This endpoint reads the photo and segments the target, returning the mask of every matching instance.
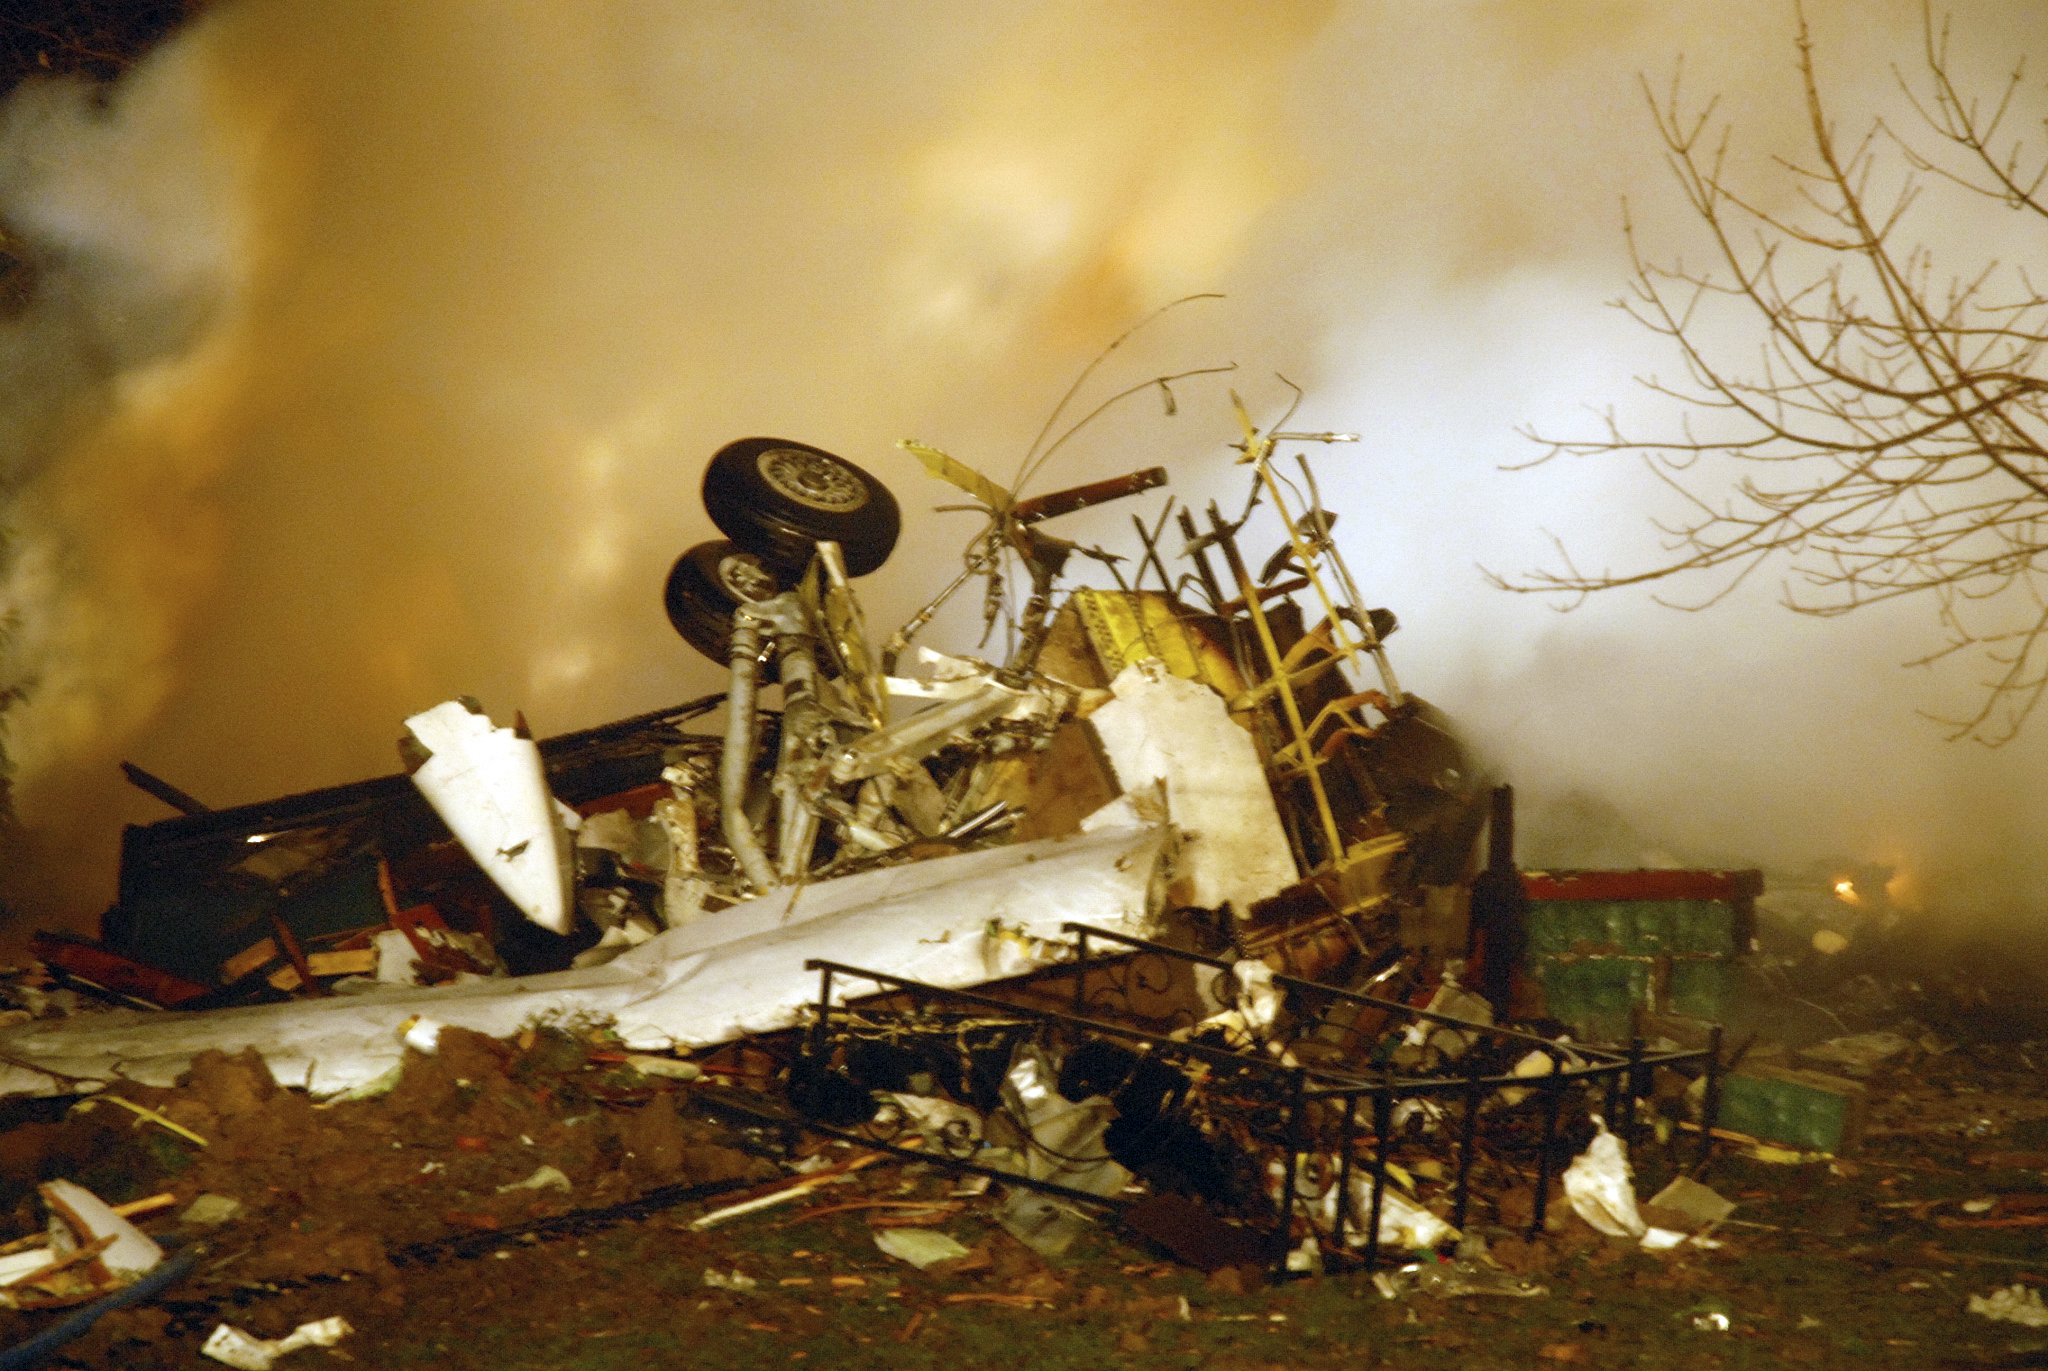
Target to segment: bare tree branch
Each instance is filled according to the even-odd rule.
[[[1730,171],[1731,132],[1713,101],[1689,111],[1676,72],[1667,93],[1643,87],[1669,166],[1714,251],[1710,268],[1652,260],[1625,216],[1634,281],[1617,306],[1676,348],[1684,379],[1636,378],[1649,391],[1687,406],[1674,436],[1631,433],[1607,410],[1597,438],[1556,440],[1525,429],[1544,460],[1634,454],[1679,498],[1680,518],[1657,525],[1666,556],[1634,572],[1581,573],[1559,547],[1561,569],[1488,578],[1503,590],[1561,595],[1569,608],[1592,592],[1717,572],[1703,596],[1677,607],[1704,608],[1767,565],[1783,568],[1786,607],[1821,618],[1908,596],[1931,597],[1944,645],[1913,664],[1960,657],[1982,663],[1978,709],[1945,721],[1951,735],[1997,745],[2014,737],[2048,687],[2048,299],[2022,270],[1987,260],[1970,275],[1946,275],[1914,228],[1937,222],[1941,194],[2048,220],[2048,153],[2013,134],[2029,91],[2021,62],[1988,107],[1963,91],[1949,55],[1949,25],[1926,14],[1921,73],[1897,76],[1920,126],[1910,135],[1881,120],[1846,142],[1830,119],[1803,13],[1796,36],[1807,149],[1802,159],[1775,161],[1784,182],[1770,196],[1742,189]],[[1725,322],[1737,316],[1759,329],[1749,361],[1728,356]]]

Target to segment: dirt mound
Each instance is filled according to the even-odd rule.
[[[447,1027],[434,1053],[408,1052],[395,1085],[379,1097],[323,1103],[276,1085],[256,1051],[205,1053],[171,1090],[123,1085],[78,1102],[60,1121],[31,1122],[0,1136],[0,1202],[12,1204],[23,1229],[39,1226],[32,1193],[38,1181],[66,1174],[116,1204],[167,1190],[181,1212],[202,1193],[233,1199],[241,1210],[215,1234],[214,1278],[255,1281],[348,1273],[391,1279],[393,1253],[458,1232],[510,1229],[537,1219],[624,1202],[659,1187],[775,1174],[771,1165],[729,1146],[730,1135],[678,1100],[674,1086],[593,1058],[590,1038],[559,1028],[538,1028],[507,1042]]]

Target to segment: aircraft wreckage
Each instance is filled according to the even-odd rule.
[[[1305,456],[1282,475],[1280,449],[1349,436],[1256,431],[1239,406],[1250,495],[1238,515],[1165,504],[1124,557],[1054,537],[1043,524],[1166,484],[1160,468],[1025,500],[926,445],[903,445],[987,516],[951,586],[885,639],[870,633],[853,583],[888,559],[901,525],[894,495],[852,462],[800,442],[762,436],[727,444],[706,468],[703,500],[725,539],[685,551],[666,583],[667,613],[682,638],[728,670],[720,695],[544,741],[459,699],[405,720],[404,774],[216,812],[133,767],[130,777],[185,813],[126,833],[119,896],[96,939],[43,935],[37,953],[54,977],[129,1009],[31,1021],[0,1032],[0,1093],[75,1094],[121,1079],[169,1086],[204,1052],[255,1050],[278,1082],[324,1096],[375,1094],[445,1025],[505,1037],[540,1022],[606,1023],[623,1049],[687,1075],[689,1058],[741,1040],[776,1046],[774,1121],[1005,1178],[1012,1230],[1051,1251],[1081,1205],[1129,1206],[1139,1177],[1158,1191],[1131,1220],[1227,1264],[1296,1252],[1306,1222],[1329,1249],[1427,1246],[1461,1222],[1477,1149],[1520,1148],[1533,1161],[1538,1223],[1559,1145],[1595,1114],[1624,1135],[1659,1100],[1711,1131],[1723,1082],[1716,1013],[1733,959],[1747,949],[1754,872],[1517,873],[1509,790],[1484,787],[1443,719],[1399,684],[1385,649],[1396,618],[1359,595]],[[1012,648],[999,664],[915,643],[942,603],[978,581]],[[1388,1148],[1422,1130],[1456,1143],[1440,1214],[1386,1188]],[[1278,1248],[1211,1220],[1271,1210]],[[1099,565],[1114,588],[1058,588],[1078,559]],[[1276,545],[1247,550],[1255,513]]]

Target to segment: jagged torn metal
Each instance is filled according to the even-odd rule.
[[[1154,930],[1170,836],[1167,826],[1117,824],[1106,811],[1093,831],[864,872],[811,885],[784,888],[663,934],[602,966],[557,973],[195,1013],[119,1012],[33,1022],[0,1033],[0,1093],[52,1095],[122,1078],[169,1086],[202,1050],[258,1050],[279,1082],[325,1097],[372,1083],[403,1059],[402,1026],[414,1015],[503,1037],[538,1019],[611,1019],[633,1051],[702,1046],[792,1026],[817,993],[818,975],[802,969],[806,957],[826,958],[956,989],[1020,973],[1053,960],[1062,922],[1072,920],[1148,937]]]

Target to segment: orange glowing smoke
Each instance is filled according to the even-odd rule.
[[[117,90],[109,108],[0,131],[0,220],[49,254],[52,318],[0,319],[0,379],[60,352],[26,326],[71,324],[104,369],[55,394],[44,444],[17,461],[0,402],[0,495],[17,560],[0,574],[0,688],[33,677],[39,692],[6,720],[35,847],[0,851],[0,898],[31,922],[85,924],[111,897],[119,825],[167,815],[118,776],[124,755],[208,804],[230,805],[394,770],[400,719],[460,693],[549,734],[672,703],[718,683],[664,623],[659,591],[669,561],[709,533],[694,492],[704,458],[731,437],[770,432],[821,444],[869,467],[904,500],[904,554],[861,585],[870,623],[896,623],[942,581],[968,530],[893,443],[912,435],[1006,475],[1067,383],[1098,347],[1167,299],[1213,290],[1232,297],[1120,352],[1118,381],[1233,359],[1265,422],[1288,403],[1277,370],[1309,391],[1292,427],[1365,432],[1323,480],[1366,596],[1401,613],[1401,679],[1447,710],[1531,798],[1575,788],[1610,799],[1688,864],[1797,866],[1904,831],[1928,884],[2038,851],[2048,729],[1994,760],[1944,747],[1915,721],[1895,664],[1925,648],[1882,620],[1793,625],[1763,597],[1691,616],[1615,599],[1570,617],[1482,590],[1475,562],[1516,570],[1549,558],[1548,530],[1599,560],[1664,497],[1553,467],[1509,477],[1518,423],[1567,432],[1671,360],[1601,307],[1628,282],[1619,199],[1659,256],[1695,248],[1644,115],[1636,73],[1661,80],[1683,52],[1688,84],[1737,120],[1741,155],[1795,157],[1800,116],[1784,1],[1514,0],[1470,6],[1334,0],[909,0],[804,9],[751,0],[509,6],[498,0],[221,0]],[[1182,395],[1179,419],[1105,428],[1069,449],[1040,489],[1162,463],[1181,498],[1235,500],[1228,409]],[[1825,75],[1855,95],[1889,99],[1920,38],[1919,0],[1808,0]],[[2017,51],[2048,59],[2034,7],[1983,0],[1957,26],[1994,81]],[[1129,551],[1127,511],[1071,533]],[[137,342],[166,300],[199,310]]]

